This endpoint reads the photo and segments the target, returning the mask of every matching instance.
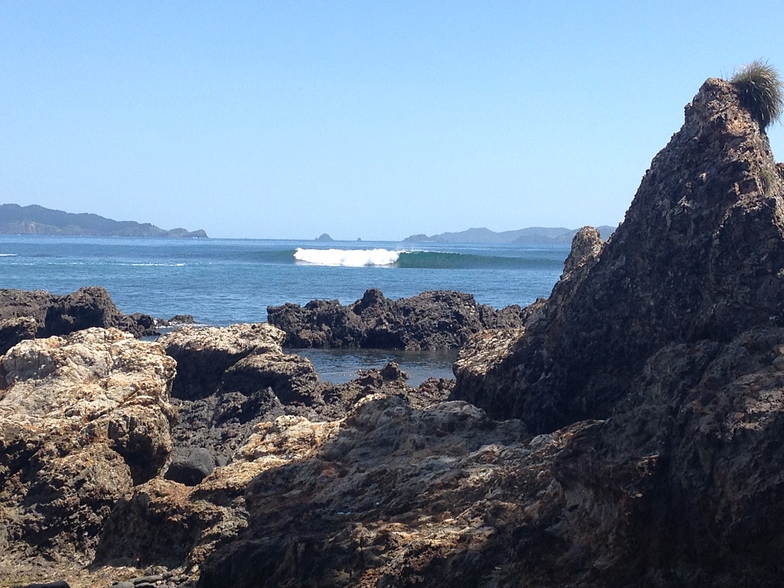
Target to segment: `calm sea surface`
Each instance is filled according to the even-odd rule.
[[[345,304],[359,299],[367,288],[377,287],[389,298],[408,297],[427,290],[454,290],[472,293],[478,302],[498,308],[513,304],[527,305],[539,297],[546,297],[561,274],[569,246],[417,244],[382,242],[333,242],[266,240],[198,240],[0,236],[0,287],[30,290],[40,289],[64,295],[87,285],[105,286],[120,309],[127,313],[141,312],[166,319],[176,314],[192,314],[198,322],[213,325],[266,321],[266,306],[292,302],[303,304],[313,299],[336,299]],[[417,357],[392,353],[336,352],[307,352],[325,379],[345,382],[358,368],[379,367],[388,359],[396,359],[411,373],[414,384],[428,376],[450,377],[451,354]]]

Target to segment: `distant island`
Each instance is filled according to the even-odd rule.
[[[189,231],[181,228],[165,230],[149,223],[140,223],[133,221],[117,221],[105,218],[95,214],[83,213],[77,214],[45,208],[37,205],[21,206],[14,204],[0,204],[0,234],[29,235],[97,236],[142,237],[199,238],[208,238],[204,230]]]
[[[404,239],[403,242],[419,243],[424,242],[449,243],[526,244],[569,244],[579,229],[531,227],[512,231],[495,232],[486,228],[473,228],[459,232],[447,232],[430,236],[423,234],[412,235]],[[605,241],[614,232],[615,228],[610,226],[601,226],[597,228]]]

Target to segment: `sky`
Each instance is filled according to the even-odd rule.
[[[162,228],[204,229],[211,237],[312,239],[326,232],[336,240],[387,240],[481,227],[502,231],[534,226],[578,228],[620,223],[651,160],[683,123],[683,109],[707,77],[730,77],[737,68],[758,58],[784,69],[784,9],[778,1],[621,1],[301,0],[204,2],[199,0],[113,2],[0,0],[0,203],[35,204],[70,212],[88,212],[119,220],[150,222]],[[780,123],[767,130],[775,156],[784,158],[784,127]]]

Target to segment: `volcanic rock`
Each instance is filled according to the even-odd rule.
[[[157,475],[172,447],[169,429],[175,414],[168,400],[176,363],[156,343],[142,342],[119,330],[90,328],[67,336],[22,341],[0,358],[0,506],[5,524],[0,525],[0,573],[16,559],[30,559],[39,553],[54,561],[88,562],[103,523],[116,503],[131,491],[132,487]]]
[[[394,300],[387,299],[379,289],[370,289],[365,292],[363,298],[350,305],[344,306],[337,301],[313,300],[303,307],[291,303],[267,309],[269,322],[286,332],[285,346],[299,348],[359,347],[364,348],[430,350],[458,348],[474,333],[486,328],[521,327],[527,315],[519,306],[514,305],[501,310],[476,303],[472,295],[458,292],[441,291],[425,292],[416,296]]]
[[[784,297],[784,190],[780,165],[774,162],[766,135],[739,102],[737,90],[726,81],[709,79],[686,110],[685,124],[653,161],[622,224],[603,248],[588,229],[576,236],[563,276],[549,299],[532,311],[523,331],[509,334],[497,354],[482,343],[482,333],[468,347],[488,351],[484,360],[466,353],[456,366],[457,381],[452,397],[470,400],[497,417],[518,416],[535,432],[546,433],[585,419],[605,419],[587,441],[572,449],[578,459],[557,464],[556,478],[571,497],[570,532],[579,540],[590,538],[604,547],[569,558],[569,565],[592,571],[569,579],[579,585],[775,586],[781,581],[780,550],[784,545],[781,472],[784,460],[779,441],[784,423],[782,301]],[[626,489],[613,497],[608,488]]]
[[[564,275],[548,301],[532,314],[512,354],[492,367],[482,381],[467,381],[458,372],[455,397],[476,403],[496,416],[519,415],[536,431],[550,431],[579,419],[609,417],[615,404],[629,392],[631,383],[654,352],[672,343],[693,343],[705,339],[728,342],[751,326],[775,324],[781,315],[784,296],[784,208],[782,204],[782,183],[765,134],[738,101],[737,89],[723,80],[709,79],[686,109],[685,124],[653,161],[621,225],[603,247],[596,236],[578,232]]]
[[[157,334],[155,320],[148,315],[136,313],[131,315],[124,314],[116,306],[105,289],[98,287],[86,287],[65,296],[61,296],[42,291],[29,291],[0,289],[0,354],[4,353],[19,341],[36,337],[42,338],[54,335],[66,335],[75,331],[92,327],[118,328],[139,337]]]
[[[174,452],[174,456],[171,461],[165,475],[165,479],[172,480],[188,486],[195,486],[215,469],[215,463],[212,453],[206,448],[179,448]]]
[[[257,324],[237,324],[222,328],[216,327],[204,328],[185,326],[161,337],[159,341],[165,348],[167,353],[176,360],[179,368],[173,387],[173,396],[185,399],[195,399],[207,396],[216,392],[226,370],[251,353],[280,353],[284,334],[267,323]]]

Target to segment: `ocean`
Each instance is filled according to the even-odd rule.
[[[107,289],[117,306],[126,313],[141,312],[165,319],[177,314],[192,314],[197,322],[215,326],[266,320],[266,306],[289,302],[304,304],[313,299],[336,299],[345,304],[356,301],[370,287],[380,288],[388,298],[408,297],[429,290],[452,290],[472,293],[478,302],[499,308],[512,304],[527,305],[539,297],[547,297],[561,274],[569,245],[539,245],[417,244],[393,242],[330,242],[291,240],[94,238],[34,236],[0,236],[0,287],[66,294],[84,286],[101,286]],[[415,385],[429,376],[450,377],[454,354],[407,354],[395,352],[335,351],[303,351],[314,362],[322,378],[336,382],[350,380],[358,369],[383,366],[390,358],[399,361]]]

